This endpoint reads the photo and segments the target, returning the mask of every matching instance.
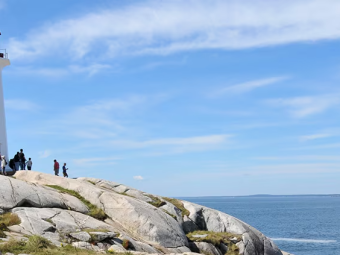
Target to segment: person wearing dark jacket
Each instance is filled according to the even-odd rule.
[[[15,170],[19,170],[20,158],[19,152],[16,152],[18,153],[14,156]]]
[[[25,163],[26,161],[25,156],[23,152],[23,149],[20,149],[19,158],[19,162],[20,170],[25,170]]]
[[[69,169],[67,168],[66,167],[66,163],[64,163],[63,168],[62,166],[63,172],[64,177],[67,177],[68,179],[68,175],[66,171]]]
[[[9,167],[14,171],[15,174],[16,169],[15,168],[15,164],[14,159],[10,159],[9,163]]]

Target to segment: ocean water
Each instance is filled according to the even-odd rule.
[[[277,244],[280,249],[297,255],[340,255],[340,197],[332,196],[268,196],[264,197],[212,197],[180,198],[182,199],[221,211],[240,219],[256,228],[269,237]]]

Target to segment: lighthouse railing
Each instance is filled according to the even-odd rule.
[[[3,58],[8,59],[8,54],[6,50],[7,49],[0,49],[0,58]]]

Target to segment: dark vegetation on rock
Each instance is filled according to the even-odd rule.
[[[213,244],[218,249],[221,245],[221,243],[227,246],[229,250],[224,254],[227,255],[238,255],[239,253],[239,249],[235,244],[241,241],[243,236],[226,232],[222,232],[202,231],[195,231],[190,233],[186,235],[190,241],[195,242],[204,242]]]
[[[188,233],[187,236],[188,237],[190,241],[197,242],[206,242],[214,244],[216,246],[220,245],[221,243],[228,244],[232,243],[236,243],[242,240],[242,239],[241,235],[234,234],[225,232],[221,232],[203,231],[193,231],[195,232]]]
[[[127,239],[123,239],[122,246],[126,249],[130,248],[129,247],[129,240]]]
[[[50,241],[43,237],[37,235],[33,235],[29,237],[27,242],[15,239],[11,239],[7,242],[0,245],[0,251],[5,254],[6,252],[16,254],[24,253],[28,253],[32,255],[68,255],[72,254],[81,255],[95,255],[100,253],[88,250],[76,248],[70,245],[66,245],[59,247],[53,245]],[[120,253],[120,255],[133,255],[127,251],[126,253]]]
[[[163,209],[163,211],[176,220],[177,220],[177,216],[174,215],[167,211]]]
[[[157,197],[150,194],[145,195],[152,199],[152,201],[148,202],[150,204],[158,208],[166,204],[167,203],[161,200]]]
[[[96,183],[92,181],[88,180],[87,179],[88,182],[94,185],[96,185]]]
[[[82,196],[77,192],[72,190],[66,189],[60,186],[56,185],[45,185],[51,188],[53,188],[63,193],[66,193],[73,196],[77,198],[85,204],[89,209],[89,213],[88,215],[99,220],[104,220],[108,217],[107,216],[104,211],[91,203]]]
[[[162,198],[175,206],[181,211],[182,215],[183,218],[185,215],[188,216],[190,215],[190,212],[186,209],[181,201],[177,199],[165,197]]]
[[[20,224],[21,222],[20,218],[15,214],[13,213],[6,213],[2,215],[0,215],[0,238],[6,238],[7,236],[4,232],[4,231],[8,231],[8,227],[11,226]]]

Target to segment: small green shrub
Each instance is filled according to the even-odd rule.
[[[177,216],[174,215],[167,211],[163,209],[163,211],[176,220],[177,220]]]
[[[189,233],[186,235],[190,241],[197,242],[207,242],[212,244],[218,247],[221,243],[223,243],[228,246],[228,252],[224,255],[239,255],[239,248],[229,239],[236,237],[238,242],[242,240],[242,235],[234,234],[226,232],[222,232],[202,231],[196,231]],[[204,237],[193,237],[196,235],[207,235]]]
[[[92,208],[90,208],[90,210],[89,215],[94,218],[101,220],[105,220],[107,217],[107,216],[103,210],[102,209],[95,206]]]
[[[152,199],[152,201],[151,202],[147,202],[150,204],[158,208],[166,204],[166,202],[162,201],[157,197],[154,196],[150,194],[145,195]]]
[[[162,198],[175,206],[181,211],[182,215],[183,218],[185,215],[188,216],[190,215],[190,212],[186,209],[181,201],[177,199],[165,197]]]
[[[8,236],[3,232],[5,231],[9,231],[8,227],[11,226],[20,224],[21,222],[20,218],[16,214],[12,213],[6,213],[2,215],[0,215],[0,238],[5,238]]]
[[[100,220],[104,220],[108,217],[107,216],[103,210],[94,205],[83,197],[77,192],[72,190],[66,189],[60,186],[56,185],[47,185],[47,186],[55,189],[63,193],[66,193],[75,197],[82,201],[89,209],[89,211],[88,215],[90,215],[90,216]]]
[[[0,238],[6,238],[7,236],[2,229],[1,231],[0,229]]]
[[[48,218],[46,219],[42,219],[45,221],[53,225],[53,226],[57,225],[51,220],[53,219]]]
[[[228,250],[226,254],[224,255],[239,255],[240,253],[239,249],[234,243],[230,243],[229,245],[228,243]]]
[[[125,196],[128,196],[134,198],[136,198],[134,196],[130,195],[125,192],[120,192],[122,193],[117,193]]]
[[[211,243],[215,245],[219,245],[221,242],[225,244],[233,243],[230,240],[231,238],[236,237],[238,242],[242,240],[242,236],[240,235],[230,233],[226,232],[222,232],[202,231],[193,231],[195,232],[191,232],[186,235],[189,239],[190,240],[194,242],[206,242]],[[196,235],[206,235],[206,237],[193,237]]]
[[[37,235],[34,235],[30,236],[25,246],[26,249],[30,251],[35,251],[48,248],[52,248],[54,246],[50,241],[43,237]]]
[[[20,241],[13,238],[10,239],[10,240],[1,244],[0,245],[0,250],[2,253],[6,253],[6,252],[18,254],[23,252],[26,244],[24,241]]]
[[[58,247],[51,245],[49,241],[39,236],[31,236],[27,242],[17,240],[13,238],[6,242],[0,244],[0,250],[3,254],[7,252],[17,254],[23,253],[35,255],[68,255],[72,254],[83,255],[99,255],[103,253],[97,253],[93,251],[87,250],[79,249],[70,245],[66,245],[64,246]]]
[[[5,223],[1,222],[0,225],[0,231],[8,231],[8,229]]]
[[[129,247],[129,240],[127,239],[123,239],[122,246],[126,249],[130,248]]]
[[[88,180],[87,179],[88,182],[94,185],[96,185],[96,183],[92,181]]]
[[[3,229],[3,225],[7,227],[14,225],[17,225],[21,223],[21,221],[17,214],[11,213],[6,213],[2,215],[0,215],[0,229],[5,231],[8,229]]]
[[[106,229],[95,229],[88,228],[81,230],[87,232],[89,233],[92,232],[110,232],[110,230]]]

